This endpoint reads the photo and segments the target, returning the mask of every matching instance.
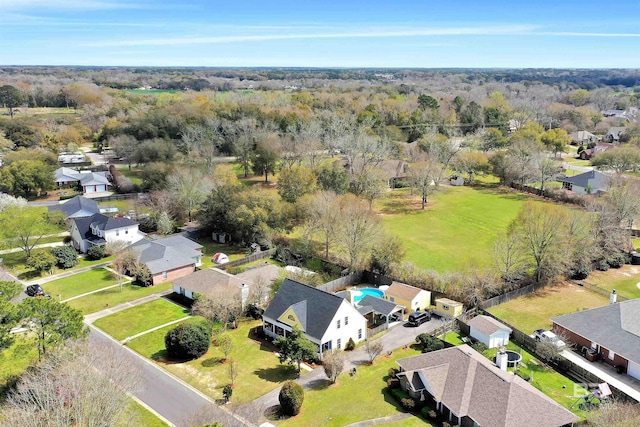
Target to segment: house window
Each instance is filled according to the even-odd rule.
[[[341,322],[339,318],[336,322],[336,326],[338,330],[339,328],[340,330]]]
[[[337,339],[337,345],[336,343],[337,349],[341,349],[341,339],[339,339],[341,338]]]
[[[284,329],[278,326],[276,326],[275,329],[275,333],[280,336],[285,336],[285,334]]]
[[[185,289],[181,287],[180,286],[179,291],[180,295],[185,295]]]
[[[447,310],[447,311],[449,310],[449,306],[448,305],[444,305],[444,303],[442,306],[443,310]]]
[[[128,230],[125,230],[125,234],[128,234]]]
[[[345,326],[349,325],[348,324],[348,317],[345,317],[344,322]]]
[[[270,331],[272,332],[273,330],[273,324],[269,322],[265,322],[264,327],[265,330]]]
[[[390,299],[391,302],[395,302],[395,297],[391,296]]]
[[[414,304],[415,307],[418,307],[419,305],[419,301],[416,301]]]
[[[116,234],[115,232],[116,236],[119,236],[120,232],[119,234],[119,230],[116,230]]]
[[[168,275],[167,277],[167,271],[163,271],[165,272],[162,272],[162,277],[163,279],[167,279]]]
[[[609,349],[608,357],[610,360],[614,360],[615,356],[615,352],[610,350]]]
[[[362,329],[358,329],[358,340],[361,340],[362,338]]]

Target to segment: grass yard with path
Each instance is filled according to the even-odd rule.
[[[364,365],[358,366],[356,376],[351,376],[346,372],[341,374],[338,378],[336,384],[329,385],[328,381],[322,385],[314,389],[306,391],[300,415],[281,421],[268,420],[280,427],[332,426],[339,427],[360,421],[388,416],[405,412],[387,391],[385,378],[388,374],[389,368],[398,368],[396,360],[420,354],[419,350],[410,347],[406,349],[396,349],[391,356],[384,355],[377,358],[374,365],[370,366]],[[388,425],[419,425],[414,423],[407,424],[408,420],[392,423]],[[420,425],[429,426],[428,422],[421,420]]]
[[[245,320],[240,322],[238,329],[228,331],[233,341],[233,348],[229,356],[237,363],[239,373],[237,377],[233,395],[231,401],[240,404],[247,403],[278,387],[283,381],[296,378],[295,369],[285,364],[280,364],[271,346],[266,346],[255,340],[249,335],[251,330],[262,322]],[[221,361],[224,356],[222,350],[216,346],[212,346],[207,353],[197,360],[179,363],[166,360],[166,352],[164,342],[164,337],[168,331],[176,327],[177,323],[134,339],[129,342],[129,347],[146,357],[155,360],[159,365],[209,396],[215,399],[222,399],[222,388],[231,382],[228,375],[228,364]],[[202,322],[202,318],[194,317],[185,322]]]
[[[126,427],[130,426],[147,427],[167,427],[168,425],[151,412],[134,400],[132,400],[127,410],[116,425],[116,427]]]
[[[609,301],[607,297],[595,293],[578,286],[566,283],[548,286],[534,293],[510,301],[488,309],[490,313],[528,334],[532,334],[535,329],[550,329],[552,325],[550,318],[586,309],[607,305]]]
[[[385,231],[400,238],[406,250],[405,259],[424,269],[431,269],[441,272],[449,272],[475,268],[483,268],[493,265],[493,245],[498,236],[517,215],[525,200],[530,200],[529,196],[500,188],[468,187],[442,187],[442,191],[435,193],[429,200],[424,211],[420,210],[419,196],[410,195],[409,189],[395,190],[375,204],[375,209],[381,214]]]
[[[583,282],[595,284],[603,288],[611,290],[615,289],[618,294],[627,298],[640,298],[640,289],[637,284],[640,284],[640,266],[634,265],[625,265],[618,269],[610,269],[606,272],[598,271],[593,271]]]
[[[180,306],[165,299],[159,299],[123,310],[95,321],[93,324],[118,340],[122,340],[126,338],[172,321],[187,317],[190,313],[188,310]]]
[[[156,293],[168,290],[172,288],[171,282],[166,282],[161,284],[146,287],[135,285],[131,283],[125,283],[121,292],[119,287],[115,287],[88,295],[69,301],[68,304],[73,307],[81,310],[84,315],[96,312],[106,308],[115,306],[119,304],[131,301]]]
[[[43,288],[53,297],[58,298],[58,295],[61,295],[62,300],[117,284],[117,280],[113,276],[112,272],[103,268],[98,268],[58,279],[43,284]]]
[[[33,280],[45,276],[28,269],[25,263],[26,261],[26,256],[24,251],[20,251],[0,255],[0,258],[3,258],[3,264],[11,274],[15,275],[22,280]],[[61,269],[57,267],[52,268],[53,274],[57,274],[74,270],[102,263],[111,261],[114,256],[110,256],[94,261],[90,261],[81,256],[78,260],[78,264],[73,269]]]

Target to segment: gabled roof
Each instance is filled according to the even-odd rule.
[[[55,170],[54,173],[55,182],[59,182],[80,181],[80,173],[74,169],[62,167]]]
[[[505,330],[512,333],[512,329],[493,318],[488,316],[482,315],[478,315],[469,322],[469,326],[473,327],[479,331],[489,336],[494,333],[500,330]]]
[[[264,317],[273,319],[277,319],[291,307],[296,311],[296,315],[305,317],[299,319],[302,324],[306,323],[307,327],[305,331],[306,335],[317,340],[321,340],[335,315],[342,304],[348,304],[345,299],[339,296],[298,282],[290,279],[286,279],[278,290],[274,298],[264,313]],[[301,310],[301,302],[305,302],[306,310]]]
[[[389,288],[385,291],[385,295],[388,295],[411,301],[414,298],[423,290],[400,282],[393,281]]]
[[[272,264],[268,264],[247,271],[237,275],[233,275],[225,271],[215,268],[209,268],[200,270],[186,276],[173,280],[174,284],[185,289],[202,294],[209,294],[215,288],[219,286],[229,286],[240,287],[243,285],[253,285],[258,278],[263,278],[269,283],[276,279],[279,275],[279,267]]]
[[[195,264],[196,262],[195,258],[201,256],[202,253],[192,248],[194,246],[201,248],[202,246],[183,236],[178,235],[154,240],[140,240],[128,247],[134,250],[138,255],[138,261],[143,263],[148,267],[152,274],[156,274]]]
[[[435,299],[436,304],[438,302],[448,305],[453,306],[458,306],[463,305],[462,303],[448,298],[439,298]]]
[[[578,417],[545,395],[518,376],[500,369],[487,359],[467,345],[462,345],[399,360],[397,361],[403,372],[398,375],[406,377],[414,392],[426,391],[460,417],[468,416],[481,426],[504,427],[557,427],[577,421]]]
[[[569,183],[575,186],[580,187],[587,188],[590,184],[594,191],[603,188],[608,187],[611,177],[605,174],[595,170],[591,170],[575,176],[563,178],[562,181],[563,182]]]
[[[614,139],[618,139],[620,135],[626,132],[627,128],[623,126],[616,126],[609,128],[609,129],[606,135],[606,136],[610,136],[614,138]]]
[[[96,201],[82,196],[77,196],[61,204],[47,207],[49,211],[59,211],[63,212],[65,219],[83,217],[88,217],[100,212]]]
[[[89,185],[110,185],[109,181],[104,173],[96,172],[94,173],[84,173],[80,175],[80,181],[82,186]]]
[[[80,236],[85,239],[95,242],[99,242],[104,243],[104,239],[94,235],[91,230],[92,226],[100,230],[110,230],[138,225],[138,223],[127,218],[112,218],[99,213],[86,217],[71,218],[78,229]]]
[[[581,142],[587,140],[594,140],[598,139],[595,135],[587,131],[583,130],[575,132],[574,132],[570,134],[572,141],[576,141]]]
[[[640,364],[640,314],[640,299],[633,299],[604,306],[552,318],[552,322],[602,346],[633,362]]]
[[[399,309],[401,306],[381,298],[376,297],[372,295],[366,295],[357,303],[362,307],[370,306],[374,312],[388,316]]]

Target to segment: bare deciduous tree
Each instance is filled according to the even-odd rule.
[[[241,290],[234,286],[216,286],[210,294],[200,296],[193,305],[192,310],[194,314],[202,316],[209,322],[212,328],[215,321],[221,321],[224,330],[226,330],[228,323],[236,319],[241,314],[242,308]]]
[[[235,384],[235,381],[239,373],[238,364],[234,359],[230,359],[227,361],[228,369],[228,373],[232,388]]]
[[[331,383],[335,383],[339,374],[343,371],[345,362],[345,358],[344,353],[340,350],[335,349],[323,352],[322,359],[323,367],[324,371]]]
[[[55,427],[71,425],[94,426],[105,426],[117,424],[126,412],[130,403],[128,393],[134,393],[140,388],[140,375],[135,364],[127,359],[130,355],[117,347],[93,343],[88,345],[77,343],[50,354],[31,370],[26,371],[21,378],[15,390],[9,394],[2,408],[3,425]],[[130,424],[136,424],[137,420],[128,420]]]
[[[188,218],[191,222],[191,214],[193,210],[197,208],[203,203],[213,187],[213,181],[198,169],[179,169],[168,177],[168,185],[169,189],[174,195],[179,202],[188,213]]]
[[[338,219],[338,224],[339,232],[336,233],[337,239],[342,248],[346,253],[349,259],[349,267],[350,271],[355,271],[362,266],[365,256],[370,253],[371,247],[379,238],[381,231],[381,225],[379,220],[368,208],[363,200],[359,199],[355,196],[349,194],[342,197],[340,201],[340,211]]]
[[[373,364],[375,359],[384,351],[384,347],[380,341],[372,341],[368,339],[365,342],[365,350],[369,357],[370,364]]]

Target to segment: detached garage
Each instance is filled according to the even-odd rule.
[[[493,318],[483,315],[478,315],[469,322],[470,330],[470,336],[475,339],[491,348],[495,348],[508,345],[509,337],[512,329]]]

